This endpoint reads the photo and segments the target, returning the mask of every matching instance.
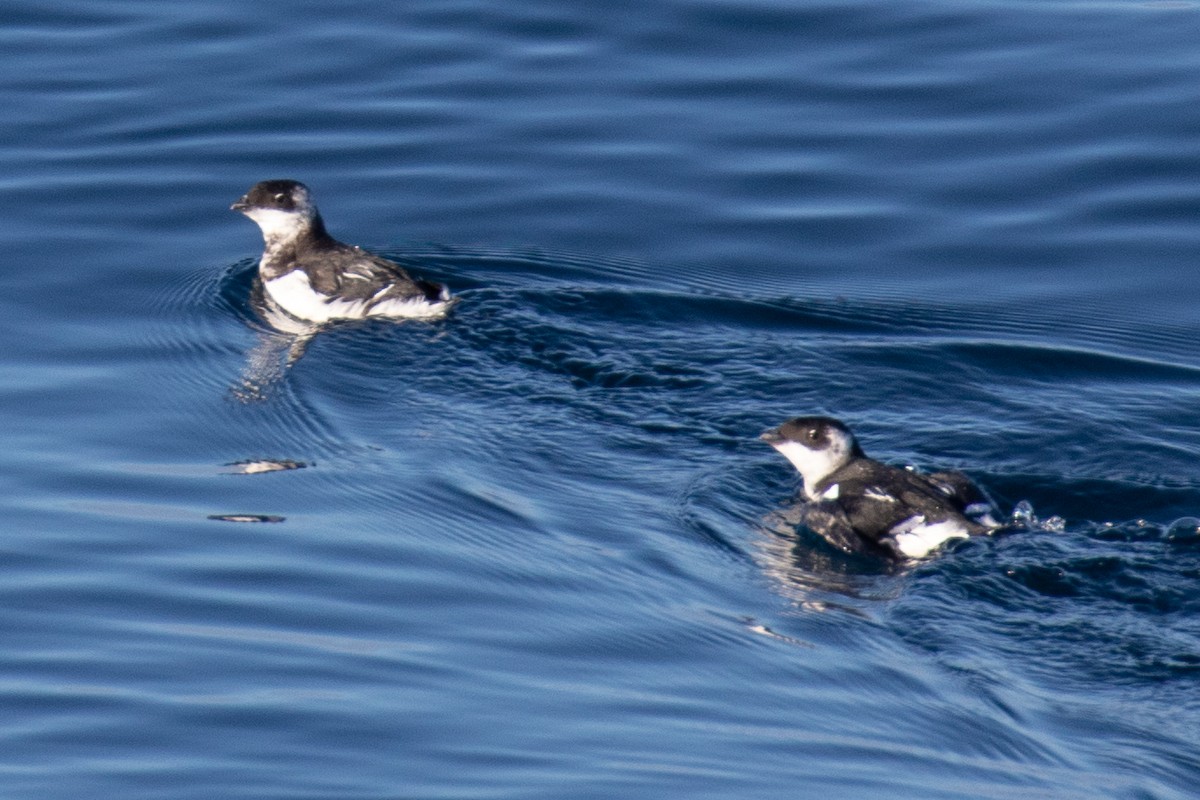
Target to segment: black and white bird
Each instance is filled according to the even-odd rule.
[[[261,228],[265,245],[258,270],[267,298],[297,320],[316,324],[372,317],[434,319],[445,315],[454,302],[445,286],[411,277],[402,266],[331,238],[305,184],[292,180],[268,180],[256,184],[230,208],[247,216]]]
[[[803,479],[803,494],[809,502],[804,511],[804,524],[839,549],[848,552],[875,552],[902,559],[924,557],[949,540],[990,533],[1001,526],[992,515],[994,507],[983,493],[961,472],[938,472],[927,475],[881,463],[867,457],[851,431],[842,422],[825,416],[798,417],[763,433],[760,438],[776,449],[796,467]]]

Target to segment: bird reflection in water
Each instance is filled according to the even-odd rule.
[[[755,529],[752,546],[755,557],[777,591],[804,611],[843,611],[862,617],[869,616],[861,601],[883,600],[899,595],[900,587],[895,578],[904,572],[903,565],[868,555],[843,553],[834,548],[805,526],[806,515],[811,504],[802,500],[792,500],[766,515]]]
[[[313,338],[326,326],[297,319],[282,309],[265,290],[261,279],[255,275],[250,294],[250,307],[264,325],[257,328],[257,343],[247,353],[246,362],[238,381],[230,391],[234,398],[244,403],[259,402],[267,399],[286,374],[287,370],[303,356]]]

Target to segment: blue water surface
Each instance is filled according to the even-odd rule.
[[[1192,2],[654,0],[640,5],[422,0],[404,3],[8,2],[0,26],[0,342],[0,794],[5,798],[1147,798],[1193,798],[1200,783],[1200,444],[1199,259],[1200,9]],[[898,567],[840,555],[793,521],[796,475],[756,434],[802,412],[834,414],[853,426],[869,454],[896,464],[963,469],[1026,525],[1007,535],[960,542],[932,560]],[[443,322],[344,324],[318,334],[290,368],[251,302],[259,231],[227,207],[255,181],[285,176],[309,183],[332,231],[449,285],[461,301]]]

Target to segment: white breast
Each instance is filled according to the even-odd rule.
[[[450,304],[446,301],[430,302],[423,297],[389,299],[372,305],[373,298],[358,300],[349,300],[332,295],[326,295],[316,291],[304,270],[295,269],[277,278],[265,282],[264,285],[271,298],[290,314],[298,318],[319,323],[342,319],[360,319],[371,316],[402,318],[434,318],[444,315]],[[375,296],[383,295],[389,287],[383,287]]]

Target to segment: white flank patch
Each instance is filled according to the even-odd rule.
[[[840,494],[840,484],[833,484],[821,495],[821,499],[826,500],[834,500],[838,498]]]
[[[947,541],[958,538],[968,538],[969,534],[961,524],[953,520],[949,520],[927,525],[923,516],[915,516],[892,528],[893,538],[897,551],[910,558],[922,558]]]
[[[422,297],[389,300],[371,307],[369,299],[352,301],[320,293],[314,290],[306,273],[302,270],[296,269],[270,281],[266,281],[264,285],[271,298],[290,314],[298,318],[320,323],[346,319],[360,319],[371,316],[402,318],[434,318],[443,315],[449,306],[445,301],[431,303]]]
[[[872,499],[893,503],[897,501],[893,496],[882,490],[877,487],[869,487],[864,492],[864,496]]]
[[[397,318],[434,318],[442,316],[448,308],[448,303],[443,300],[432,302],[420,296],[411,298],[394,298],[378,304],[370,309],[368,316],[381,316]]]

